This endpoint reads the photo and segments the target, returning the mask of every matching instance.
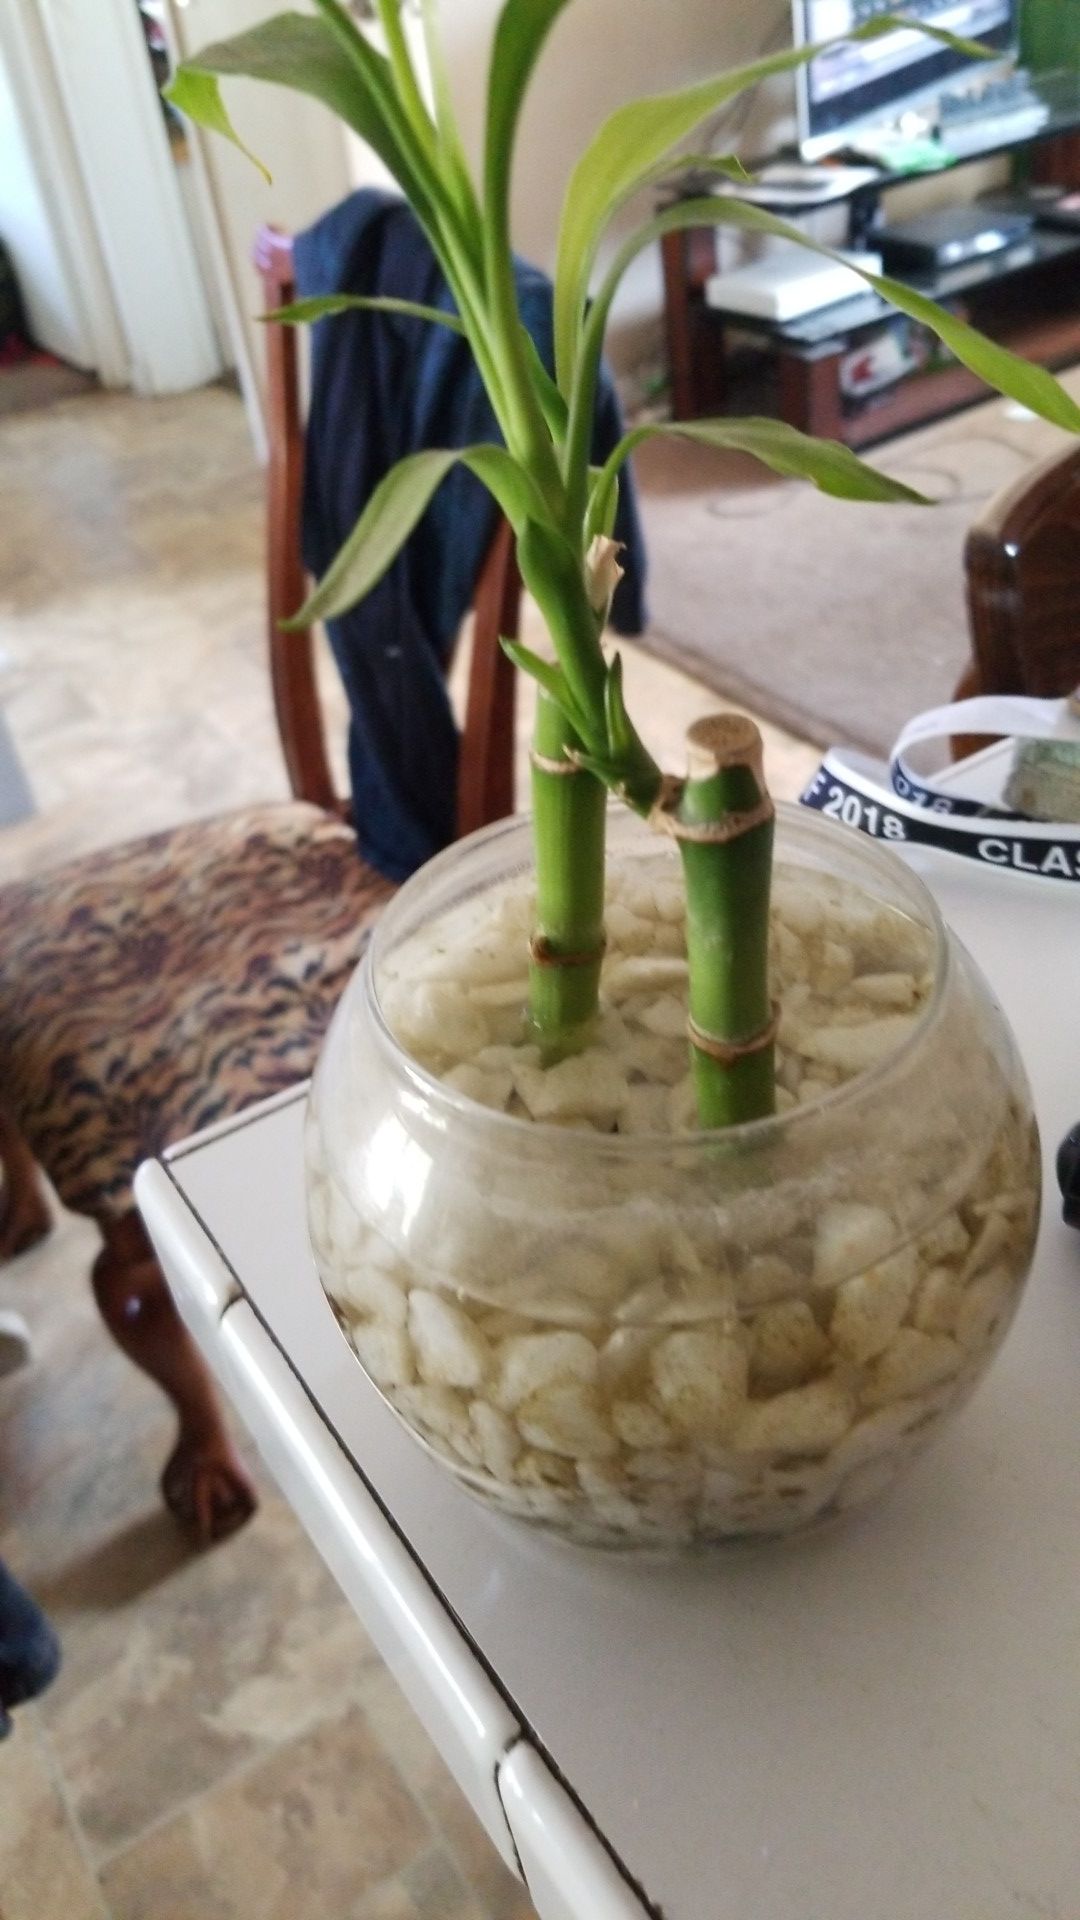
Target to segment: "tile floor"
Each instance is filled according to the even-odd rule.
[[[192,1557],[157,1503],[154,1478],[170,1444],[170,1419],[156,1393],[107,1342],[85,1284],[94,1231],[68,1216],[43,1246],[0,1271],[0,1304],[18,1307],[34,1328],[34,1365],[0,1384],[0,1551],[45,1602],[63,1637],[66,1664],[57,1683],[0,1748],[0,1915],[7,1920],[476,1920],[527,1920],[530,1910],[284,1504],[263,1480],[261,1511],[240,1537],[209,1553]],[[95,396],[0,421],[0,699],[37,801],[36,816],[0,834],[0,882],[126,835],[285,791],[263,662],[260,571],[261,493],[237,399],[221,390],[161,401]],[[689,717],[718,702],[686,679],[628,648],[630,703],[651,717],[651,737],[672,756]],[[817,759],[813,749],[766,729],[773,789],[793,795]]]

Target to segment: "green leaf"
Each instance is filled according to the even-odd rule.
[[[736,227],[785,239],[823,257],[853,266],[856,273],[891,305],[931,330],[971,372],[993,389],[1023,405],[1038,416],[1074,434],[1080,434],[1080,407],[1052,374],[987,338],[965,321],[898,280],[861,268],[846,256],[810,238],[804,230],[755,205],[723,198],[684,203],[698,208],[697,216],[678,223],[692,225],[708,223]],[[677,208],[670,208],[650,224],[669,226]]]
[[[657,167],[703,120],[735,97],[773,75],[798,69],[830,45],[876,37],[900,27],[913,27],[968,57],[982,57],[989,50],[897,13],[871,19],[840,39],[791,48],[692,86],[625,105],[605,122],[573,171],[563,208],[558,245],[555,306],[556,360],[560,387],[567,392],[572,376],[578,328],[601,235],[612,215],[641,186],[656,178]]]
[[[490,64],[484,158],[485,218],[493,220],[501,233],[508,224],[509,177],[518,120],[528,83],[550,29],[569,0],[506,0],[498,19]]]
[[[431,210],[431,184],[422,154],[402,126],[388,63],[357,31],[331,0],[315,0],[325,18],[282,12],[231,39],[205,47],[180,66],[166,95],[194,120],[240,144],[221,103],[216,78],[241,76],[279,85],[319,100],[361,136],[385,162],[421,215]]]
[[[435,105],[435,122],[444,175],[460,212],[464,217],[479,223],[479,209],[454,109],[445,56],[437,16],[437,0],[422,0],[422,19],[425,45]]]
[[[787,240],[822,257],[849,266],[885,300],[931,330],[969,370],[995,390],[1019,402],[1040,417],[1072,433],[1080,433],[1080,408],[1054,376],[987,338],[963,320],[901,282],[860,267],[853,259],[811,238],[805,230],[753,204],[721,196],[678,201],[655,216],[624,243],[589,312],[587,348],[582,358],[582,378],[597,358],[603,325],[620,279],[632,259],[662,234],[681,228],[731,226]]]
[[[590,490],[586,539],[589,544],[596,535],[612,537],[618,510],[619,496],[618,471],[616,467],[609,472],[608,466],[598,467],[590,466],[589,472]]]
[[[251,161],[270,185],[271,174],[261,160],[246,146],[237,133],[221,99],[218,82],[211,73],[199,71],[189,66],[181,66],[177,70],[169,86],[163,89],[163,97],[191,121],[223,136]]]
[[[504,447],[484,444],[463,450],[459,457],[468,468],[487,487],[516,533],[520,534],[530,520],[547,521],[547,509],[543,498],[528,469],[521,465]]]
[[[419,304],[389,296],[361,296],[335,294],[301,299],[259,317],[262,321],[293,325],[311,324],[323,318],[353,310],[392,313],[440,325],[460,335],[465,335],[465,329],[459,317],[452,312]]]
[[[427,450],[407,457],[391,470],[375,489],[356,526],[303,606],[285,625],[291,630],[342,614],[365,597],[386,573],[422,516],[444,476],[461,456],[454,450]]]
[[[568,409],[566,401],[544,364],[532,335],[522,326],[521,331],[526,359],[546,422],[555,442],[561,445],[565,437],[568,424]]]
[[[291,629],[340,615],[365,597],[385,574],[421,518],[441,482],[456,463],[465,464],[488,489],[516,530],[525,526],[531,513],[542,517],[545,506],[530,476],[503,447],[482,444],[459,450],[425,450],[403,458],[378,484],[353,530],[302,608],[284,625]]]
[[[557,705],[575,731],[579,731],[582,719],[560,668],[554,663],[546,661],[521,642],[504,637],[499,641],[503,650],[517,667],[531,676]]]
[[[930,506],[934,503],[924,495],[868,465],[839,441],[811,437],[782,421],[766,418],[726,418],[642,426],[628,433],[613,451],[604,470],[604,488],[612,484],[617,473],[635,447],[657,436],[679,437],[715,448],[748,453],[779,475],[811,482],[822,492],[841,499],[874,503],[901,503]]]

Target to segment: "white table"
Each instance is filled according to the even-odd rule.
[[[410,1440],[363,1377],[316,1284],[302,1216],[301,1090],[184,1145],[139,1173],[138,1199],[184,1315],[290,1501],[412,1701],[503,1856],[524,1875],[542,1920],[1000,1920],[1076,1920],[1080,1912],[1080,1237],[1063,1228],[1050,1180],[1036,1270],[1006,1347],[970,1406],[888,1500],[845,1526],[799,1543],[736,1549],[708,1563],[660,1567],[582,1552],[538,1536],[473,1504]],[[912,854],[1007,1007],[1032,1076],[1048,1156],[1080,1111],[1080,899],[1075,888],[982,870],[932,852]]]

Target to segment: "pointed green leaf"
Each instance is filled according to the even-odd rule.
[[[455,113],[443,45],[437,15],[437,0],[422,0],[422,20],[425,46],[435,105],[435,121],[444,174],[461,214],[471,221],[479,222],[479,208]]]
[[[508,223],[504,216],[509,203],[510,171],[517,125],[527,85],[552,24],[570,0],[505,0],[496,28],[490,64],[484,158],[485,219],[493,220],[501,232]]]
[[[1027,407],[1031,412],[1071,433],[1080,433],[1080,407],[1053,375],[986,337],[962,319],[898,280],[861,268],[850,258],[812,239],[803,229],[758,206],[723,198],[684,203],[686,207],[696,207],[698,213],[678,223],[692,226],[705,223],[732,226],[785,239],[823,257],[853,266],[855,272],[893,307],[930,329],[971,372],[993,389]],[[666,209],[650,226],[666,230],[679,208]]]
[[[523,467],[506,449],[493,444],[476,446],[464,450],[459,457],[491,493],[516,533],[520,533],[529,520],[544,521],[548,515],[545,504],[527,468]]]
[[[626,435],[613,452],[605,469],[605,485],[610,482],[635,447],[657,436],[679,437],[720,449],[746,452],[779,475],[809,481],[824,493],[841,499],[873,503],[901,503],[929,506],[934,503],[924,495],[868,465],[841,442],[809,436],[782,421],[766,418],[724,418],[642,426]]]
[[[913,28],[970,57],[980,57],[990,50],[898,13],[872,18],[838,40],[789,48],[690,87],[628,104],[608,118],[574,169],[564,204],[559,234],[556,280],[556,360],[560,387],[566,392],[573,370],[576,337],[600,238],[611,216],[640,186],[655,178],[658,165],[707,117],[741,93],[773,75],[796,70],[832,44],[878,37],[899,27]]]
[[[662,234],[682,228],[728,225],[787,240],[822,257],[849,266],[885,300],[931,330],[969,370],[993,389],[1019,402],[1040,417],[1072,433],[1080,433],[1080,408],[1055,376],[987,338],[957,316],[901,282],[859,266],[855,260],[813,239],[805,230],[756,205],[722,196],[679,201],[654,217],[623,245],[589,313],[587,352],[582,356],[583,378],[599,352],[598,339],[620,279],[632,259]]]
[[[354,529],[300,611],[285,626],[295,628],[342,614],[367,595],[388,570],[423,514],[443,477],[461,456],[453,450],[432,450],[414,454],[401,461],[378,484]]]
[[[223,136],[251,161],[270,185],[271,174],[261,160],[246,146],[237,133],[221,99],[218,82],[211,73],[198,71],[191,67],[181,65],[176,72],[169,86],[163,89],[163,96],[179,111],[193,122]]]
[[[499,644],[515,666],[531,676],[557,705],[575,731],[579,731],[582,718],[571,695],[564,676],[558,666],[545,660],[519,641],[502,636]]]
[[[568,424],[568,409],[565,399],[544,364],[534,340],[526,328],[522,327],[521,332],[526,358],[545,419],[555,442],[561,445],[565,438]]]
[[[414,142],[403,136],[388,63],[328,0],[315,0],[326,19],[295,13],[281,13],[230,39],[202,49],[180,66],[166,95],[193,119],[240,144],[222,105],[215,81],[219,77],[242,76],[278,85],[314,97],[347,123],[380,155],[421,214],[430,209],[432,181]]]
[[[456,463],[463,463],[484,483],[515,528],[524,526],[531,512],[542,516],[545,508],[529,476],[502,446],[479,445],[459,450],[425,450],[404,458],[378,484],[354,529],[300,611],[285,625],[299,627],[346,612],[377,585],[418,523],[444,477]]]
[[[392,313],[440,325],[460,335],[464,335],[465,329],[460,319],[455,313],[388,296],[361,296],[335,294],[301,299],[259,317],[262,321],[293,325],[311,324],[323,318],[353,310]]]

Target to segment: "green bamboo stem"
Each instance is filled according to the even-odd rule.
[[[688,732],[690,761],[688,778],[664,810],[664,821],[678,840],[686,884],[691,1058],[700,1124],[707,1128],[725,1127],[765,1117],[775,1111],[774,1015],[768,988],[769,908],[774,814],[764,781],[761,737],[753,723],[742,716],[726,715],[699,720]]]
[[[528,1024],[547,1055],[562,1054],[577,1045],[597,1011],[600,973],[604,950],[604,865],[606,794],[603,783],[568,760],[567,748],[578,744],[563,715],[546,695],[539,696],[532,754],[532,797],[537,896],[535,930],[531,948]]]

